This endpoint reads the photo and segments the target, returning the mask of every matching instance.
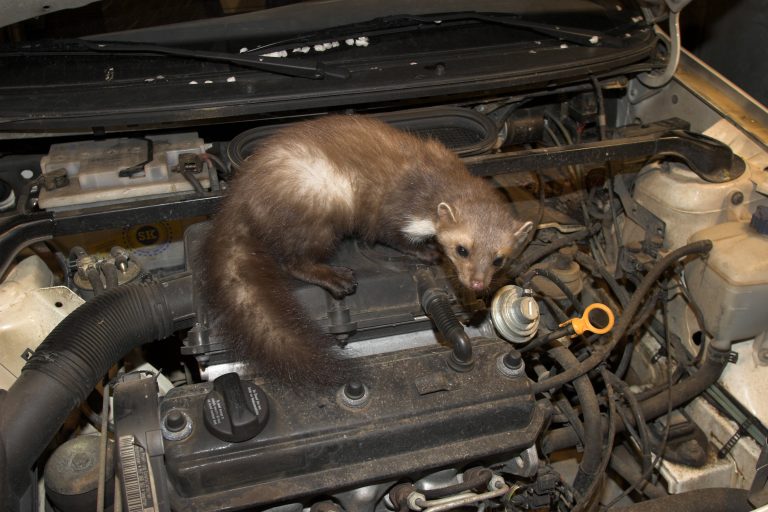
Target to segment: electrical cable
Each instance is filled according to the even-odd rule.
[[[530,288],[533,278],[538,276],[547,280],[554,284],[563,294],[579,314],[585,309],[571,289],[554,273],[544,268],[534,268],[525,273],[522,279],[522,288]]]
[[[668,360],[667,365],[667,388],[668,398],[664,432],[662,436],[662,442],[655,459],[647,470],[642,473],[641,477],[622,493],[611,501],[605,508],[608,509],[642,485],[643,481],[649,478],[653,471],[657,469],[661,462],[667,445],[671,423],[670,419],[672,411],[672,366],[670,357],[671,351],[671,344],[668,327],[668,301],[666,293],[662,299],[662,314],[664,322],[667,347]]]
[[[635,314],[641,305],[644,298],[660,277],[683,257],[708,254],[713,247],[711,240],[701,240],[681,247],[671,252],[654,265],[641,281],[622,315],[618,320],[607,343],[595,347],[591,355],[579,365],[568,369],[557,375],[535,383],[532,387],[532,393],[538,393],[559,387],[592,370],[605,360],[625,334]]]

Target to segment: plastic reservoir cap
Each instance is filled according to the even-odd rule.
[[[587,331],[597,334],[604,334],[608,332],[613,328],[615,321],[615,317],[611,309],[607,306],[601,303],[594,303],[586,307],[581,317],[572,318],[559,326],[562,327],[570,323],[572,325],[575,335],[580,335]],[[596,323],[601,326],[595,325]]]

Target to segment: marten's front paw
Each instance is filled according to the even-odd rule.
[[[331,266],[330,276],[326,283],[326,288],[333,297],[338,300],[348,295],[354,294],[358,285],[354,271],[350,268],[337,266]]]

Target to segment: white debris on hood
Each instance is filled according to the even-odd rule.
[[[531,54],[535,54],[537,53],[536,50],[531,49],[530,51],[529,49],[529,53]]]
[[[640,23],[643,19],[643,17],[641,16],[635,16],[631,18],[631,21],[635,23]]]
[[[289,53],[285,50],[280,50],[282,51],[277,51],[264,54],[263,54],[259,56],[266,57],[280,58],[287,57]]]
[[[143,81],[146,83],[150,83],[155,81],[155,79],[153,78],[147,78]]]
[[[163,80],[166,78],[162,75],[157,75],[156,78],[158,80]]]
[[[354,46],[355,42],[354,38],[350,38],[345,40],[345,43],[350,46]]]
[[[599,41],[599,36],[595,35],[589,39],[589,42],[592,44],[597,44]]]
[[[623,7],[622,6],[617,4],[615,7],[616,7],[616,10],[620,12],[623,11]]]
[[[204,84],[213,84],[213,81],[211,80],[206,80],[205,79]]]
[[[560,46],[561,49],[567,49],[568,47],[569,46],[565,43],[562,43]]]
[[[198,82],[194,80],[192,81],[191,82],[190,80],[189,85],[198,85]]]
[[[437,24],[443,23],[442,22],[442,20],[441,20],[437,19],[439,20],[434,20],[434,23]]]
[[[293,49],[292,52],[295,53],[305,53],[303,54],[310,53],[308,52],[312,49],[308,46],[303,46],[305,47],[298,47]]]
[[[410,62],[409,65],[412,66],[418,65],[418,63],[414,61],[415,62]]]
[[[239,53],[245,53],[249,51],[247,47],[242,47],[239,51]]]
[[[367,47],[369,45],[369,41],[368,37],[362,36],[355,39],[355,46]]]
[[[231,76],[226,79],[226,82],[231,83],[236,82],[236,78],[235,76]]]

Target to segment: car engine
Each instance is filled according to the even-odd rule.
[[[302,283],[293,289],[309,316],[361,365],[361,373],[333,391],[297,387],[250,372],[218,330],[205,296],[205,234],[231,179],[266,135],[310,115],[254,122],[62,140],[52,137],[28,141],[0,159],[0,257],[0,383],[2,388],[3,494],[7,510],[92,510],[161,511],[268,510],[274,512],[440,512],[450,510],[588,510],[588,506],[637,511],[651,500],[670,506],[748,507],[765,504],[767,409],[763,400],[768,352],[768,149],[743,116],[765,122],[767,113],[754,104],[733,106],[734,89],[685,54],[674,80],[648,86],[640,73],[609,74],[578,83],[446,104],[363,110],[405,131],[440,140],[462,157],[469,170],[503,190],[519,217],[535,221],[536,231],[523,253],[499,274],[489,294],[474,294],[458,286],[449,266],[427,265],[387,247],[345,239],[333,262],[356,270],[357,292],[339,301],[319,287]],[[712,93],[713,83],[729,91],[723,100]]]

